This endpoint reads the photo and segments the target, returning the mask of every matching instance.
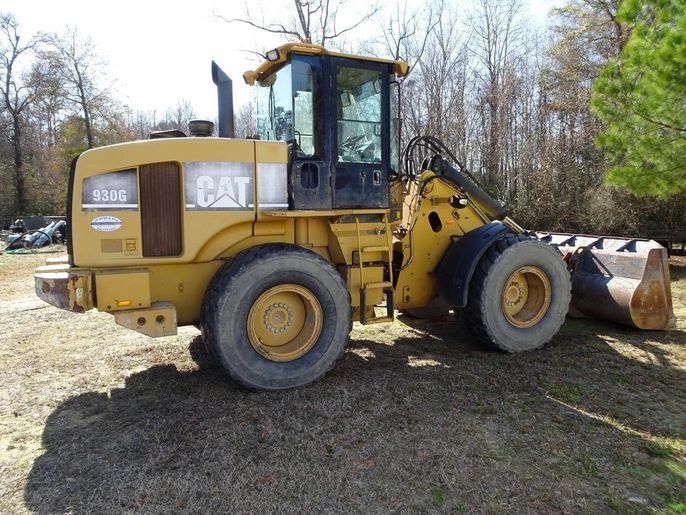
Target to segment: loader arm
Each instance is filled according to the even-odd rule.
[[[663,330],[675,327],[666,249],[654,241],[648,240],[552,233],[528,233],[509,217],[504,206],[490,196],[467,174],[438,153],[425,160],[427,170],[420,175],[404,218],[409,229],[406,243],[397,245],[404,255],[396,290],[397,308],[413,309],[425,306],[438,296],[445,305],[461,308],[467,304],[473,272],[480,259],[494,243],[508,234],[529,234],[557,249],[571,273],[572,290],[571,315],[607,320],[647,330]],[[432,249],[419,260],[413,259],[417,248]]]

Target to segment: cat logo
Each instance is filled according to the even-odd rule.
[[[214,177],[206,175],[197,176],[196,183],[196,202],[199,207],[206,208],[212,208],[237,209],[250,207],[247,201],[247,194],[248,188],[251,182],[251,177]]]
[[[283,163],[258,163],[255,167],[254,163],[226,162],[185,162],[184,168],[185,206],[187,211],[232,210],[254,210],[256,202],[255,197],[255,184],[253,173],[257,173],[257,193],[259,201],[259,209],[288,209],[287,182],[287,165]]]
[[[253,165],[249,163],[221,162],[187,162],[184,167],[185,173],[186,210],[250,210],[254,208],[253,175]]]

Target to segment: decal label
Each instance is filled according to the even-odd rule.
[[[114,210],[138,210],[138,204],[136,169],[130,169],[83,178],[82,187],[82,210],[87,211]]]
[[[253,190],[253,165],[249,163],[225,162],[185,162],[184,166],[185,176],[185,202],[187,210],[250,210],[254,207]]]
[[[223,162],[184,162],[185,208],[189,211],[231,210],[253,210],[255,206],[254,194],[253,163]],[[266,209],[284,209],[288,207],[287,192],[287,164],[257,164],[258,187],[258,207]]]
[[[111,216],[99,216],[91,220],[90,224],[92,228],[98,231],[105,232],[110,232],[114,231],[118,229],[122,226],[122,222],[119,218]]]
[[[287,164],[257,163],[258,189],[258,200],[260,209],[273,209],[280,210],[288,208],[287,177]]]

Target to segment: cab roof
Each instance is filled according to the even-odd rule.
[[[304,43],[289,43],[267,52],[267,60],[260,65],[257,69],[244,72],[243,77],[247,85],[252,85],[288,60],[290,53],[296,53],[314,55],[323,55],[353,59],[361,61],[393,64],[396,75],[403,76],[407,74],[408,70],[408,64],[403,61],[374,57],[349,54],[332,51],[320,45]]]

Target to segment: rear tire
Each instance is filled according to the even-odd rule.
[[[351,303],[346,285],[334,267],[320,256],[301,247],[285,244],[265,244],[246,250],[218,271],[209,287],[204,299],[201,320],[203,335],[213,354],[226,372],[243,387],[259,390],[279,390],[305,385],[318,379],[331,369],[342,354],[352,327]]]
[[[549,245],[532,237],[511,235],[495,243],[479,261],[471,281],[467,305],[465,309],[465,321],[478,340],[507,352],[514,353],[536,349],[545,345],[559,330],[565,320],[571,298],[571,285],[570,276],[565,264],[556,250]]]

